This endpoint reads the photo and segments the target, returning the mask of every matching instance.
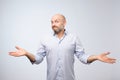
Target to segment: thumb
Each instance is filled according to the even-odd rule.
[[[111,53],[109,52],[105,52],[104,55],[109,55]]]
[[[19,47],[20,46],[16,46],[14,47],[18,50],[23,49]]]

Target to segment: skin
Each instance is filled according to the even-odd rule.
[[[65,28],[66,22],[66,20],[64,16],[60,14],[57,14],[53,16],[51,20],[51,25],[53,30],[59,39],[64,35]],[[91,55],[87,60],[88,63],[91,63],[97,60],[99,60],[99,61],[112,64],[116,62],[116,59],[108,57],[107,55],[111,53],[109,52],[104,52],[98,55]],[[24,56],[26,56],[30,61],[34,62],[35,60],[35,56],[29,52],[24,49],[17,46],[16,47],[17,51],[9,52],[9,55],[17,57]]]
[[[51,23],[53,31],[57,34],[58,38],[61,38],[62,37],[64,33],[64,29],[66,24],[66,21],[64,16],[59,14],[57,14],[53,16],[51,20]]]

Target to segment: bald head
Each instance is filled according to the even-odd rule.
[[[55,33],[60,33],[62,30],[63,32],[66,24],[66,19],[64,15],[60,14],[55,14],[52,18],[51,20],[52,28],[53,29]]]
[[[58,18],[64,21],[66,21],[66,19],[64,15],[60,14],[56,14],[51,18],[53,19],[54,18]]]

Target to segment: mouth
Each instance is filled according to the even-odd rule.
[[[52,29],[57,29],[57,26],[52,26]]]

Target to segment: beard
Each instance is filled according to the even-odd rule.
[[[52,28],[55,34],[57,34],[64,30],[64,26],[59,27],[55,26],[52,27]]]

